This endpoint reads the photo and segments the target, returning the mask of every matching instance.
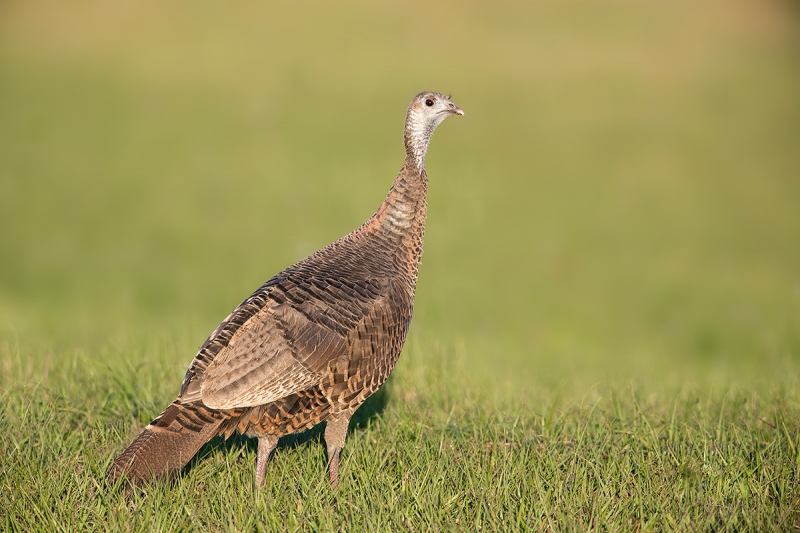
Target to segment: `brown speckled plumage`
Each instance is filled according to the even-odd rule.
[[[449,115],[464,113],[442,94],[429,92],[417,94],[409,106],[405,129],[406,160],[386,199],[375,214],[360,228],[271,278],[232,312],[203,344],[188,369],[178,397],[144,430],[112,464],[107,475],[112,481],[123,475],[137,483],[179,471],[209,439],[220,433],[227,438],[235,431],[259,439],[256,482],[262,485],[267,461],[280,436],[307,429],[325,420],[331,482],[335,487],[338,481],[338,462],[350,418],[357,408],[385,382],[399,357],[411,319],[418,269],[422,252],[426,205],[427,180],[424,159],[433,129]]]

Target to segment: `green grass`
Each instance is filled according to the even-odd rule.
[[[250,5],[227,6],[193,2],[117,5],[5,2],[0,14],[0,530],[92,530],[298,530],[792,531],[800,528],[800,175],[800,23],[794,6],[776,2],[570,2]],[[406,104],[422,88],[449,92],[468,115],[448,121],[436,132],[428,160],[430,187],[426,247],[410,337],[393,377],[358,413],[344,450],[339,491],[329,491],[320,429],[283,441],[269,466],[264,490],[253,488],[254,443],[242,438],[212,441],[179,479],[131,493],[109,489],[100,481],[111,459],[171,400],[198,345],[229,311],[270,275],[360,225],[380,203],[402,161],[400,133]]]

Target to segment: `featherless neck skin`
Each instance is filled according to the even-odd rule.
[[[427,120],[420,111],[410,108],[407,115],[404,133],[404,139],[406,154],[406,167],[415,167],[417,172],[421,173],[425,172],[425,158],[432,134],[435,128],[438,124],[438,121]]]

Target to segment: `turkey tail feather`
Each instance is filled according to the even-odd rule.
[[[107,479],[112,482],[122,477],[136,484],[141,484],[156,478],[169,476],[176,473],[187,464],[203,445],[216,435],[225,417],[218,411],[211,410],[201,403],[181,404],[176,400],[169,407],[141,432],[112,464],[107,473]]]

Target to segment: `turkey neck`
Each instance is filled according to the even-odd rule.
[[[375,215],[374,220],[377,224],[373,226],[382,237],[381,241],[387,246],[411,278],[413,284],[416,280],[423,247],[425,221],[427,208],[426,200],[428,180],[424,164],[425,154],[430,137],[430,132],[422,130],[422,136],[415,135],[415,128],[407,122],[405,134],[406,159],[385,200]]]
[[[396,261],[409,276],[413,288],[417,277],[423,247],[425,222],[427,207],[426,200],[428,180],[425,168],[425,158],[430,139],[436,124],[419,115],[414,110],[409,109],[404,130],[405,162],[394,182],[384,202],[366,226],[377,233],[382,248],[394,256]]]
[[[396,178],[390,191],[375,216],[376,228],[384,244],[407,269],[412,278],[416,280],[418,266],[421,260],[426,212],[427,176],[424,170],[419,168],[408,159]]]

